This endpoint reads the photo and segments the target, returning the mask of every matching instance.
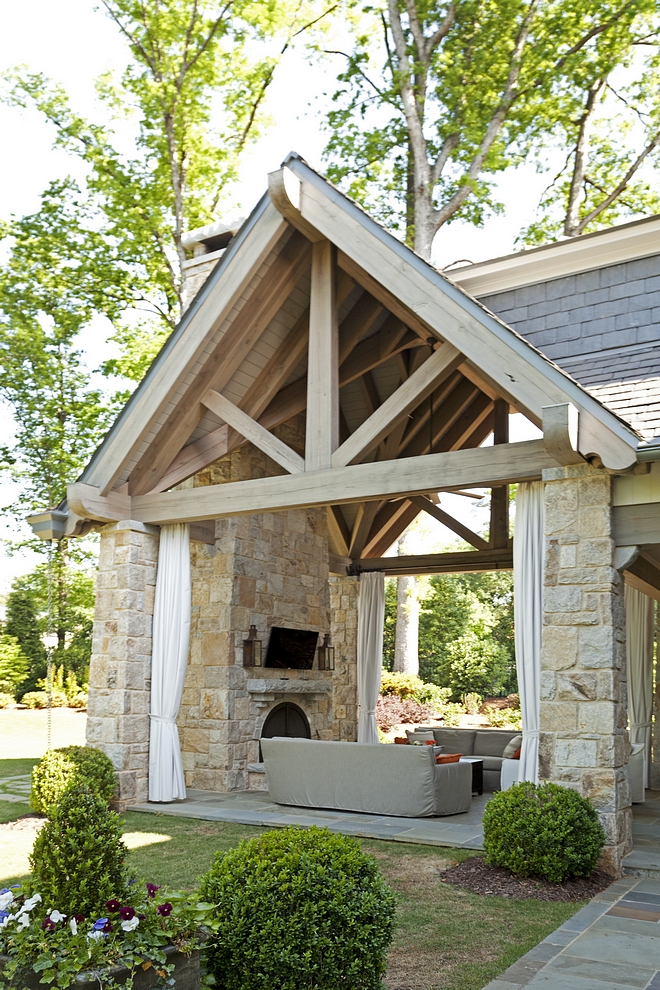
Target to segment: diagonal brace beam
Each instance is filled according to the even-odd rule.
[[[228,399],[216,391],[208,390],[202,398],[202,404],[279,464],[292,475],[304,471],[304,460],[284,442],[276,437]]]

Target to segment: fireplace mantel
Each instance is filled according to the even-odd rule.
[[[313,700],[320,699],[332,692],[332,683],[331,679],[318,680],[297,678],[254,678],[247,681],[247,691],[258,705],[271,703],[281,697],[292,695],[304,695]]]

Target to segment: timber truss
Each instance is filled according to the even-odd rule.
[[[511,567],[512,555],[508,518],[508,484],[540,478],[544,469],[588,459],[615,472],[629,471],[636,460],[637,436],[563,372],[451,282],[394,239],[294,155],[280,171],[270,174],[269,191],[232,242],[81,478],[68,489],[69,536],[93,524],[130,519],[156,524],[193,522],[193,536],[204,539],[208,521],[232,515],[306,507],[326,508],[335,572],[384,566],[381,557],[421,511],[433,516],[470,544],[475,552],[448,556],[471,560],[388,559],[392,573]],[[487,541],[461,524],[439,507],[437,493],[476,487],[492,488],[490,535]],[[200,484],[198,473],[249,442],[269,457],[269,476]],[[518,410],[543,429],[543,439],[510,444],[507,414]]]

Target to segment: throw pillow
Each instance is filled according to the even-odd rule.
[[[394,739],[394,743],[397,744],[408,744],[408,740],[407,737],[395,737]]]
[[[442,765],[440,764],[445,764],[459,762],[462,754],[458,753],[456,754],[440,754],[436,756],[436,763]]]
[[[409,743],[425,743],[428,741],[435,742],[435,738],[432,731],[418,731],[406,730],[406,733]]]
[[[516,760],[520,760],[521,756],[521,748],[518,748],[510,758],[511,759]]]
[[[504,759],[511,759],[516,758],[512,755],[522,746],[522,734],[516,734],[505,747],[502,755]]]

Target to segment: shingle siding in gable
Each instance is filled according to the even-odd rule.
[[[482,297],[480,301],[586,387],[605,404],[627,420],[648,439],[660,434],[660,259],[658,255]]]

